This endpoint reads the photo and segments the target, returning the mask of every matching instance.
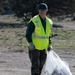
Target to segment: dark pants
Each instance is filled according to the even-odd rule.
[[[31,75],[41,75],[41,73],[44,63],[45,65],[46,57],[46,50],[36,50],[30,51],[29,49],[29,57],[31,61]]]

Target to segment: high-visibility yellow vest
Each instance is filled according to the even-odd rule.
[[[42,24],[40,19],[39,15],[34,16],[31,20],[34,24],[35,25],[35,29],[32,35],[32,41],[35,47],[35,49],[40,50],[46,49],[48,47],[49,43],[49,37],[51,33],[51,22],[52,22],[47,16],[46,19],[46,32],[45,32]]]

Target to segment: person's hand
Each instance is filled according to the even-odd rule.
[[[47,49],[47,51],[51,51],[52,50],[52,46],[49,45]]]
[[[28,46],[29,50],[34,50],[35,48],[35,47],[31,41],[29,44],[29,48]]]

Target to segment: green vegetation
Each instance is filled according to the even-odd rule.
[[[61,48],[64,49],[75,49],[75,30],[67,30],[63,28],[57,29],[58,28],[54,28],[53,31],[53,33],[57,33],[59,35],[57,36],[52,38],[52,44],[54,48],[61,49]]]
[[[25,45],[25,39],[24,34],[25,36],[24,32],[25,34],[25,28],[2,28],[4,29],[0,29],[0,48],[11,47],[24,47]]]
[[[5,48],[10,47],[11,49],[11,47],[15,48],[13,47],[27,48],[26,40],[25,35],[26,28],[24,24],[22,23],[23,24],[19,23],[21,24],[14,23],[16,22],[16,20],[14,21],[13,21],[13,19],[10,18],[10,20],[14,22],[8,21],[8,19],[6,23],[6,19],[4,22],[2,19],[1,24],[3,25],[0,25],[1,26],[0,31],[0,48]],[[52,33],[55,34],[57,33],[59,35],[52,38],[52,44],[53,48],[58,49],[75,49],[75,30],[69,29],[69,27],[63,27],[63,25],[61,24],[57,24],[56,22],[54,29],[53,27]]]
[[[4,29],[0,29],[0,48],[4,47],[4,48],[9,46],[10,47],[19,47],[23,48],[27,47],[26,44],[26,40],[24,36],[25,34],[25,29],[27,28],[8,28]],[[52,38],[52,44],[53,48],[58,49],[75,49],[75,30],[64,30],[64,28],[53,28],[53,32],[51,33],[56,33],[59,35],[57,36]]]

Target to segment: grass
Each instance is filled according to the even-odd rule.
[[[0,29],[0,48],[13,47],[13,48],[16,47],[25,47],[25,36],[24,38],[25,32],[25,28],[2,28],[4,29]]]
[[[8,27],[0,28],[0,49],[10,47],[15,48],[13,47],[27,48],[26,39],[24,35],[25,35],[26,27],[24,26],[25,27],[20,27],[16,28],[15,26],[15,28],[11,27]],[[53,28],[52,31],[53,34],[56,33],[59,35],[57,36],[52,38],[52,44],[53,48],[58,49],[75,49],[75,30],[69,29],[69,26],[67,30],[67,26],[66,28]],[[9,24],[10,25],[16,23],[17,20],[12,17],[12,19],[10,15],[9,17],[7,16],[6,15],[4,20],[5,21],[1,20],[0,21],[2,24],[7,24],[5,25]],[[8,21],[6,18],[8,17]],[[23,23],[21,19],[22,25]],[[2,18],[4,18],[3,15]],[[60,25],[61,27],[61,24]]]
[[[0,48],[4,48],[9,46],[10,47],[14,47],[12,48],[16,47],[20,47],[23,48],[27,47],[26,42],[25,36],[23,35],[25,35],[25,31],[26,27],[22,28],[6,28],[0,29]],[[59,35],[57,36],[52,38],[52,44],[53,48],[60,49],[75,49],[75,30],[64,30],[64,28],[59,28],[61,29],[57,28],[53,28],[53,33],[52,31],[53,34],[56,33]]]
[[[64,28],[62,28],[58,29],[60,28],[56,29],[58,28],[54,28],[52,33],[57,33],[59,35],[57,36],[52,38],[52,44],[54,48],[61,49],[75,49],[75,39],[74,41],[75,37],[75,30],[70,30],[72,29],[68,30],[65,29],[64,31]]]

